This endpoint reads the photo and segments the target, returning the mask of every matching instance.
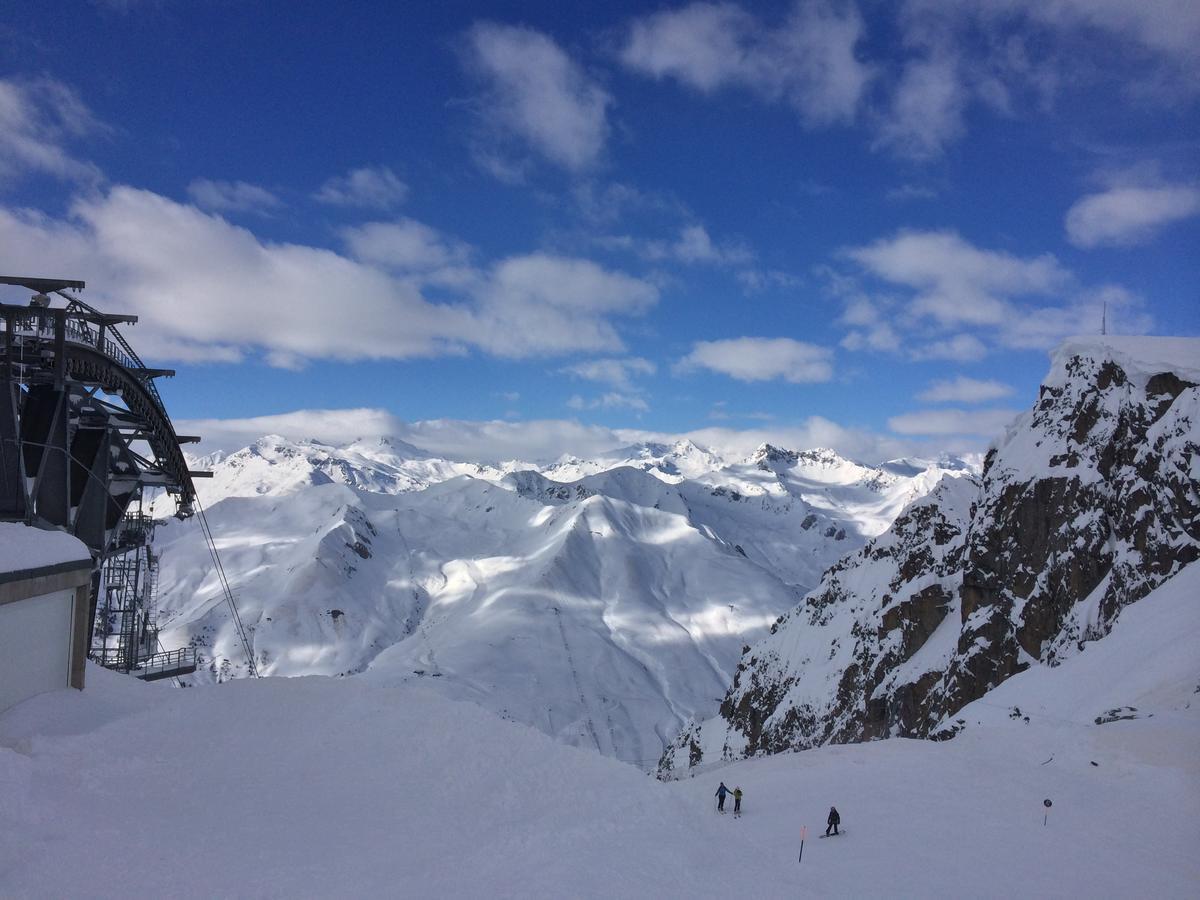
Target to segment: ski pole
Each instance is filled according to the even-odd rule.
[[[807,828],[806,826],[802,826],[801,833],[801,840],[800,851],[798,860],[798,864],[802,863],[802,859],[805,839],[806,838]]]

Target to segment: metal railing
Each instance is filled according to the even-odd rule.
[[[145,659],[134,669],[129,673],[146,681],[194,672],[196,668],[196,655],[195,648],[189,647],[155,654]]]

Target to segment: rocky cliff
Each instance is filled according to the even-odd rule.
[[[770,636],[746,651],[717,718],[688,726],[666,753],[661,768],[666,771],[706,761],[891,736],[944,737],[955,733],[954,713],[1018,672],[1035,665],[1053,666],[1111,632],[1122,611],[1200,555],[1200,339],[1108,337],[1070,340],[1057,350],[1034,408],[1017,419],[988,455],[981,479],[950,478],[906,509],[888,531],[828,570],[815,590],[777,623]]]

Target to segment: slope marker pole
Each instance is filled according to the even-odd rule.
[[[807,832],[807,826],[802,826],[801,831],[801,842],[799,855],[798,859],[798,863],[802,863],[803,850]]]

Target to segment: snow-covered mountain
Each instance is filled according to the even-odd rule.
[[[623,448],[596,460],[560,460],[538,467],[516,461],[488,466],[434,458],[413,446],[389,440],[330,445],[271,436],[228,456],[208,459],[215,476],[199,484],[224,565],[250,633],[259,670],[271,675],[354,674],[388,683],[423,678],[448,696],[467,699],[572,743],[651,768],[684,721],[715,712],[744,646],[760,637],[837,559],[886,527],[896,512],[947,474],[969,477],[968,465],[949,460],[864,467],[827,451],[783,451],[765,444],[749,458],[729,461],[688,441]],[[195,643],[212,662],[206,677],[240,674],[243,658],[197,524],[173,522],[159,530],[159,604],[165,647]]]
[[[947,736],[956,730],[955,713],[1015,674],[1039,665],[1056,666],[1112,632],[1126,606],[1138,601],[1200,555],[1200,339],[1108,338],[1070,340],[1057,350],[1036,406],[1017,420],[987,458],[981,479],[947,480],[908,507],[888,531],[827,571],[819,586],[745,654],[717,718],[689,726],[664,757],[664,770],[712,760],[889,736]]]

